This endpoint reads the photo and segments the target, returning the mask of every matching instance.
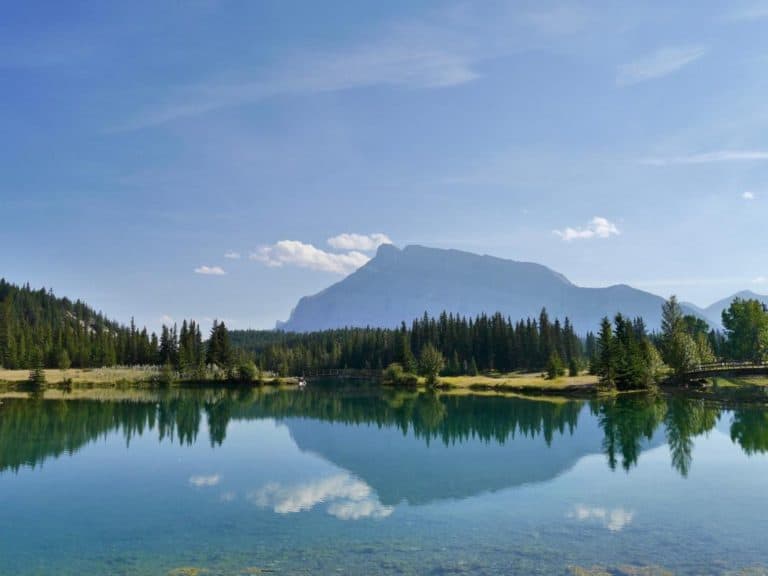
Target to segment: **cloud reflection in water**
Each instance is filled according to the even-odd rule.
[[[579,503],[568,515],[569,518],[574,518],[579,521],[588,521],[592,520],[600,522],[604,527],[613,532],[617,532],[621,530],[632,522],[634,517],[634,512],[626,510],[622,507],[610,509],[602,507],[589,507]]]
[[[259,489],[248,494],[249,501],[262,508],[270,508],[275,512],[281,514],[295,513],[310,510],[319,504],[328,502],[327,513],[340,519],[353,520],[364,518],[384,518],[392,513],[394,507],[382,505],[373,494],[370,486],[348,474],[340,474],[305,483],[286,486],[279,483],[270,483]]]

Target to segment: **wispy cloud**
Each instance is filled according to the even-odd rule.
[[[174,318],[169,315],[165,314],[161,316],[160,320],[163,325],[172,325],[174,322]]]
[[[616,83],[620,86],[627,86],[650,80],[667,76],[676,72],[705,55],[707,49],[703,46],[680,46],[663,48],[636,60],[622,65],[617,69]]]
[[[397,31],[381,39],[352,47],[347,50],[303,55],[277,65],[275,71],[263,78],[237,81],[224,81],[213,79],[200,84],[176,88],[166,102],[118,127],[116,131],[132,130],[155,125],[224,108],[252,103],[279,96],[336,92],[371,87],[432,88],[447,88],[471,82],[479,76],[474,65],[474,59],[457,48],[446,45],[431,44],[428,37],[421,39],[407,31]]]
[[[603,507],[590,507],[579,504],[572,511],[568,513],[568,518],[573,518],[579,521],[597,521],[610,531],[615,532],[620,531],[634,520],[634,512],[621,508],[607,509]]]
[[[383,244],[391,244],[392,242],[388,236],[382,233],[375,233],[367,235],[363,235],[354,233],[344,233],[339,235],[329,238],[327,242],[333,248],[339,250],[373,251]]]
[[[768,18],[768,2],[764,0],[762,1],[756,2],[749,6],[734,11],[729,14],[730,19],[734,20],[749,21],[754,21]]]
[[[743,200],[751,201],[756,199],[756,194],[750,191],[744,191],[741,196]]]
[[[219,484],[221,480],[221,477],[218,473],[213,475],[194,475],[189,478],[189,484],[195,487],[201,488],[202,487],[211,487],[215,486]]]
[[[211,266],[203,265],[194,269],[194,273],[202,275],[212,275],[219,276],[227,274],[221,267],[217,266]]]
[[[228,251],[224,254],[224,258],[234,260],[240,259],[242,255],[238,252],[234,251]]]
[[[620,234],[620,232],[616,225],[605,218],[596,216],[584,227],[580,227],[576,228],[568,227],[562,230],[556,230],[553,232],[567,242],[577,240],[599,238],[605,239]]]
[[[764,150],[737,150],[730,149],[726,150],[721,150],[683,155],[650,157],[640,159],[641,164],[660,166],[700,164],[752,161],[763,161],[768,160],[768,151]]]
[[[768,277],[764,276],[759,276],[757,277],[752,279],[752,283],[755,284],[761,285],[766,284],[768,284]]]
[[[279,59],[258,73],[231,70],[190,85],[173,87],[166,95],[165,100],[156,103],[112,131],[132,130],[156,125],[224,108],[256,103],[274,97],[338,92],[364,88],[441,89],[454,87],[473,82],[481,76],[482,62],[533,48],[541,49],[559,38],[583,31],[592,14],[581,6],[563,5],[526,11],[502,1],[485,4],[481,7],[460,3],[432,12],[420,19],[394,22],[366,35],[365,39],[340,48],[300,53]]]
[[[342,253],[332,253],[318,248],[313,245],[294,240],[282,240],[272,245],[259,247],[255,252],[250,254],[250,259],[261,262],[271,267],[281,267],[285,265],[290,265],[314,270],[339,274],[348,274],[362,266],[370,260],[369,256],[357,251],[350,251]]]
[[[292,514],[310,510],[320,504],[328,502],[327,512],[340,519],[353,520],[364,518],[382,518],[390,515],[394,511],[392,507],[382,505],[374,496],[369,485],[345,473],[305,483],[287,486],[277,483],[270,483],[259,489],[248,494],[247,499],[254,504],[262,508],[270,508],[277,514]]]

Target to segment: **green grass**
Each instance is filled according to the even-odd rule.
[[[586,391],[596,388],[599,379],[595,376],[586,374],[573,377],[563,377],[553,380],[548,380],[539,373],[512,373],[501,375],[451,376],[440,378],[440,384],[455,389],[463,389],[476,390],[481,389],[512,390],[577,390],[582,389]]]
[[[155,368],[100,368],[96,369],[71,369],[64,371],[57,369],[45,369],[46,383],[55,385],[63,383],[67,380],[71,380],[72,384],[110,384],[127,383],[131,384],[148,383],[159,371]],[[30,370],[18,370],[0,369],[0,382],[11,383],[17,383],[26,382],[29,378]]]
[[[111,386],[132,387],[145,387],[153,384],[160,372],[159,367],[122,367],[114,368],[72,369],[64,371],[57,369],[44,369],[46,384],[53,387],[67,383],[73,386],[87,387],[96,386],[107,387]],[[30,374],[30,370],[12,370],[0,368],[0,384],[9,387],[28,382]],[[296,378],[274,378],[267,375],[264,384],[273,384],[288,385],[298,383]],[[211,380],[205,382],[215,386],[222,383],[222,380]]]

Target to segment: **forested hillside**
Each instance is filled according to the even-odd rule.
[[[155,334],[149,335],[146,329],[139,330],[133,325],[126,327],[108,319],[82,302],[56,297],[52,291],[43,289],[33,290],[29,286],[19,287],[0,278],[0,365],[6,369],[29,368],[39,365],[50,367],[97,367],[117,365],[151,364],[157,362],[158,339]]]

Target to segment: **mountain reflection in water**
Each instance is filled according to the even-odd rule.
[[[694,461],[694,438],[715,428],[725,409],[699,399],[636,395],[593,401],[542,400],[480,396],[442,396],[438,394],[377,390],[339,391],[315,389],[302,391],[266,390],[178,390],[144,395],[132,400],[6,399],[0,411],[0,471],[38,466],[47,459],[75,453],[84,445],[110,433],[120,432],[128,445],[135,436],[154,433],[160,441],[190,445],[196,442],[205,418],[210,445],[214,447],[226,442],[228,427],[232,421],[272,419],[285,423],[299,449],[318,454],[376,488],[382,502],[369,505],[368,514],[386,515],[387,507],[404,500],[414,504],[442,498],[456,498],[554,478],[587,454],[604,453],[610,468],[633,469],[644,449],[668,443],[673,468],[686,477]],[[732,410],[729,436],[748,454],[768,452],[768,410],[755,406]],[[278,509],[290,506],[285,487],[273,486],[251,496],[255,502]],[[336,509],[339,514],[354,515],[365,498],[347,499],[359,506]],[[345,489],[355,491],[353,480]]]

